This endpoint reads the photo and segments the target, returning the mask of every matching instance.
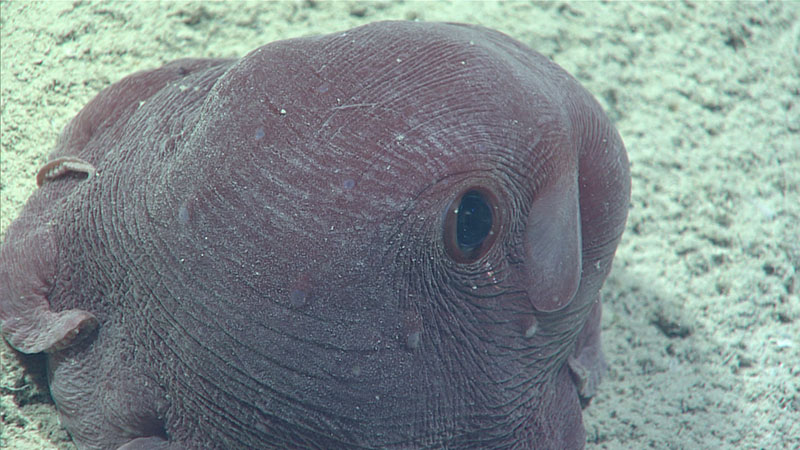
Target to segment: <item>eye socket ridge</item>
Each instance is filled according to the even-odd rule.
[[[487,188],[480,186],[470,186],[459,193],[448,207],[445,214],[443,230],[443,239],[446,252],[451,259],[458,263],[472,263],[485,256],[494,244],[501,228],[501,222],[500,205],[496,196]]]

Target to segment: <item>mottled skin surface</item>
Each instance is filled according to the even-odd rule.
[[[585,442],[580,405],[592,395],[605,367],[599,343],[600,288],[607,274],[625,222],[629,191],[628,163],[621,140],[593,98],[558,66],[506,36],[480,27],[386,21],[331,35],[271,43],[238,60],[184,60],[126,78],[101,93],[66,128],[33,196],[9,230],[0,255],[0,322],[5,340],[24,353],[47,352],[51,391],[65,426],[80,448],[211,448],[280,447],[581,448]]]

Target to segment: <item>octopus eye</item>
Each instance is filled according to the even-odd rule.
[[[482,188],[473,187],[461,192],[450,205],[446,213],[444,224],[444,242],[447,253],[455,261],[461,263],[468,263],[476,261],[485,255],[492,246],[498,233],[499,227],[499,217],[495,212],[498,206],[496,199],[490,192]]]

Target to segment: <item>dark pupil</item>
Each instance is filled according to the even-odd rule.
[[[478,247],[487,238],[492,226],[492,211],[481,193],[477,191],[468,191],[462,198],[458,208],[457,225],[457,244],[462,251],[468,252]]]

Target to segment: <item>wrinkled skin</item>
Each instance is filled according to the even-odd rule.
[[[331,35],[275,42],[236,60],[183,60],[130,76],[100,93],[67,127],[39,180],[41,186],[9,229],[0,254],[0,322],[5,340],[23,353],[47,352],[51,391],[63,423],[80,448],[252,448],[274,447],[341,448],[582,448],[585,442],[580,407],[591,397],[605,367],[599,343],[600,292],[624,226],[629,195],[628,163],[621,139],[592,97],[558,66],[506,36],[484,28],[449,24],[382,22]]]

